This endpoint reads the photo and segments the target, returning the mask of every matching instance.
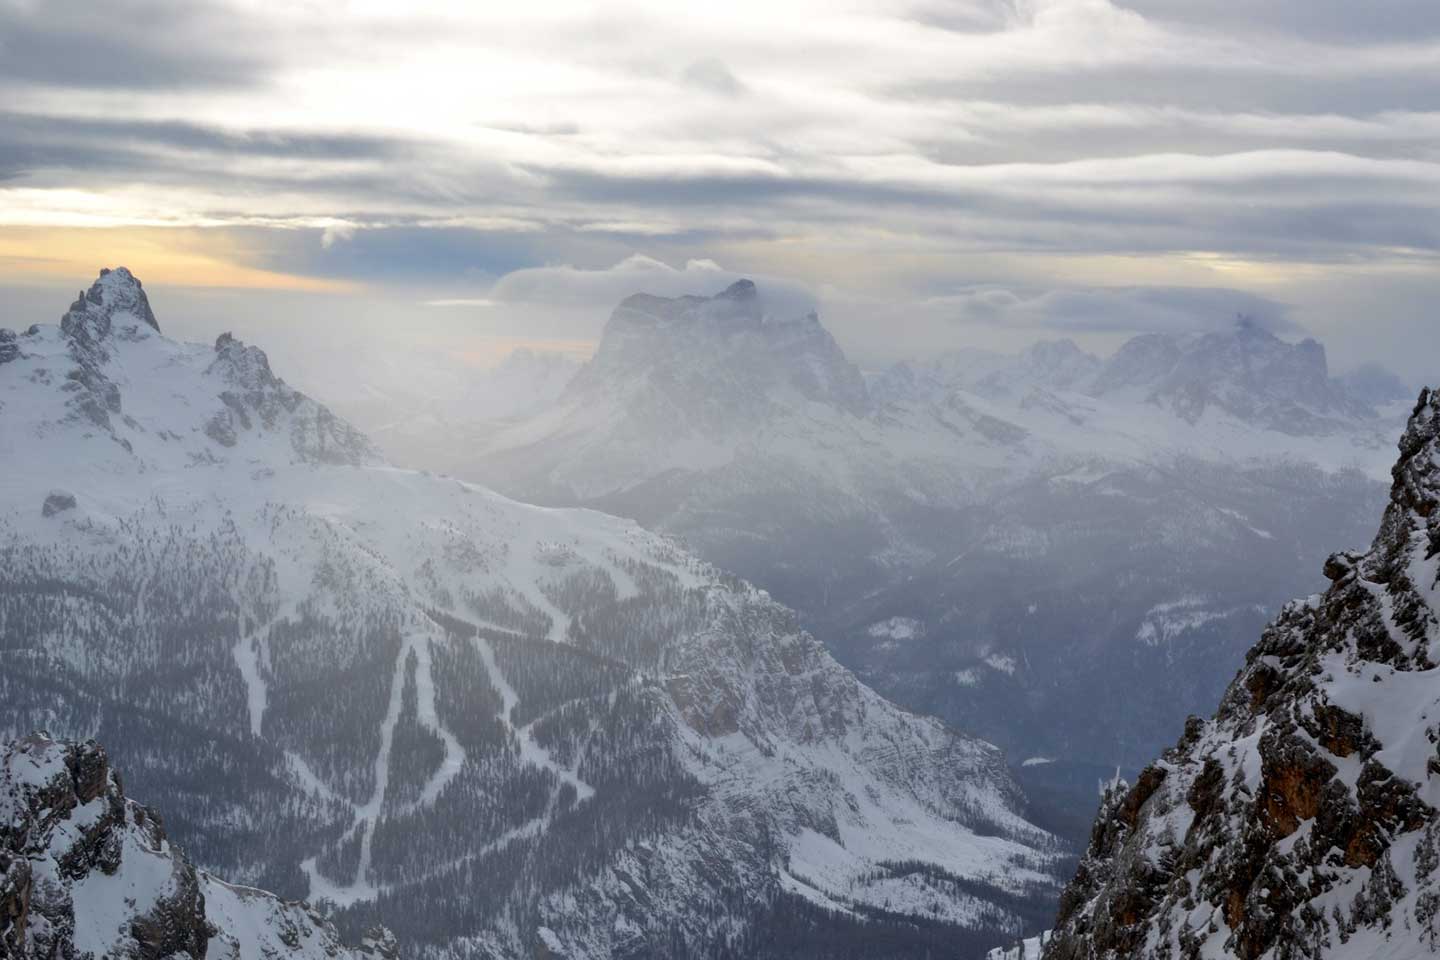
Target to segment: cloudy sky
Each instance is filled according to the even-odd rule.
[[[1440,373],[1440,6],[1433,0],[923,0],[911,2],[472,3],[0,0],[0,326],[53,319],[101,264],[126,263],[145,279],[170,330],[201,337],[221,327],[312,347],[342,324],[481,359],[523,341],[584,353],[614,302],[628,292],[709,292],[744,274],[789,298],[810,299],[862,365],[967,344],[1008,347],[1060,332],[1101,348],[1136,330],[1213,328],[1244,310],[1290,335],[1315,334],[1330,346],[1334,367],[1379,360],[1414,380]]]

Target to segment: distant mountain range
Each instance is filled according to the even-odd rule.
[[[543,504],[596,506],[681,538],[703,557],[758,582],[794,608],[840,658],[885,695],[979,733],[1032,764],[1019,772],[1040,793],[1071,791],[1087,807],[1098,772],[1142,763],[1185,715],[1215,702],[1253,635],[1336,539],[1359,542],[1383,499],[1388,440],[1403,416],[1400,385],[1379,370],[1342,381],[1329,375],[1324,349],[1315,341],[1287,342],[1242,317],[1225,333],[1138,336],[1103,360],[1066,341],[1041,342],[1016,357],[965,350],[865,378],[814,316],[773,316],[762,292],[743,280],[712,297],[630,297],[615,309],[594,357],[549,405],[523,416],[456,426],[410,447],[417,461]]]
[[[101,737],[138,795],[165,807],[169,834],[206,870],[317,903],[351,939],[383,921],[406,957],[719,957],[912,956],[928,951],[982,950],[1039,926],[1070,862],[1068,848],[1033,815],[1001,752],[989,743],[893,705],[859,682],[771,596],[630,522],[592,512],[526,506],[474,485],[388,465],[365,435],[276,376],[263,352],[226,334],[209,346],[165,338],[139,281],[123,268],[104,272],[56,324],[0,333],[0,462],[24,467],[0,472],[0,736]],[[869,394],[853,370],[831,385],[819,371],[793,389],[863,404]],[[812,320],[781,336],[802,358],[828,339]]]

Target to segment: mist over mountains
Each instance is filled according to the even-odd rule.
[[[1020,355],[965,351],[867,376],[851,364],[815,314],[775,315],[754,283],[738,281],[713,296],[625,298],[588,364],[520,352],[472,390],[488,420],[396,416],[397,434],[435,474],[393,466],[371,438],[276,375],[265,352],[226,333],[207,346],[166,338],[141,282],[123,268],[104,271],[55,324],[0,331],[0,456],[26,468],[0,476],[0,735],[100,739],[128,772],[129,795],[163,802],[169,834],[189,854],[148,897],[166,916],[206,916],[226,945],[222,908],[267,944],[299,923],[316,944],[360,943],[407,957],[911,956],[941,948],[973,955],[1046,928],[1093,809],[1096,779],[1137,768],[1196,713],[1208,713],[1283,592],[1299,593],[1336,539],[1359,544],[1384,498],[1389,440],[1407,411],[1383,370],[1334,379],[1318,342],[1290,343],[1241,317],[1227,333],[1138,336],[1104,359],[1068,341],[1042,341]],[[75,887],[68,899],[32,901],[59,917],[112,909]],[[296,908],[207,879],[208,871],[319,905]],[[20,754],[93,755],[44,738],[20,741]],[[1075,890],[1098,897],[1084,871],[1121,853],[1092,845]],[[541,505],[527,505],[445,474],[476,478]],[[155,833],[135,834],[147,851],[168,849]]]
[[[166,338],[139,280],[123,268],[104,272],[55,324],[0,335],[0,460],[26,466],[0,475],[0,734],[101,739],[127,773],[128,794],[163,804],[169,834],[204,870],[318,904],[352,943],[379,921],[394,933],[403,956],[810,956],[816,943],[856,955],[900,957],[955,944],[974,951],[1042,925],[1070,861],[1071,847],[1030,818],[1029,804],[996,746],[890,703],[859,682],[770,595],[629,522],[594,512],[532,507],[457,480],[390,466],[366,436],[276,376],[262,350],[224,334],[211,346]]]
[[[1342,380],[1331,376],[1323,346],[1312,340],[1289,342],[1242,316],[1225,332],[1138,335],[1102,359],[1067,341],[1042,341],[1017,356],[966,350],[863,376],[814,315],[776,315],[753,284],[739,282],[712,297],[629,297],[616,308],[595,355],[547,408],[410,439],[413,459],[542,503],[590,505],[682,538],[705,558],[761,583],[796,609],[839,658],[887,695],[1003,745],[1041,792],[1074,790],[1063,806],[1085,808],[1098,772],[1139,763],[1159,749],[1189,713],[1209,710],[1257,631],[1337,541],[1362,542],[1383,498],[1391,438],[1401,421],[1406,392],[1381,370]]]

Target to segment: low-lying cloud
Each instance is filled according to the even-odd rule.
[[[1077,288],[1031,291],[985,287],[926,302],[927,308],[948,316],[956,323],[1019,327],[1090,333],[1129,333],[1152,332],[1179,333],[1203,332],[1231,327],[1241,319],[1281,335],[1300,332],[1284,304],[1244,291],[1213,287],[1158,287]]]

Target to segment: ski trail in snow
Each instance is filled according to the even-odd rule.
[[[420,724],[429,729],[441,738],[444,744],[445,754],[443,761],[424,786],[419,799],[406,809],[411,810],[432,805],[440,793],[459,773],[466,759],[466,755],[457,738],[440,723],[436,709],[434,679],[432,670],[431,639],[427,637],[423,642],[415,642],[412,648],[417,654],[416,682],[417,686],[417,713]]]
[[[360,831],[361,849],[355,876],[349,883],[337,882],[320,873],[317,856],[302,861],[301,868],[310,883],[309,898],[345,906],[376,898],[381,889],[370,882],[373,834],[381,814],[389,783],[391,752],[401,710],[408,658],[412,650],[416,656],[417,717],[420,723],[440,736],[445,746],[445,759],[423,787],[420,799],[406,808],[406,812],[431,804],[460,771],[467,758],[461,743],[439,721],[435,699],[431,636],[413,634],[406,637],[396,658],[387,710],[381,726],[381,744],[375,760],[375,786],[366,804],[354,806],[354,820],[343,841],[350,842]],[[486,670],[502,701],[501,718],[519,741],[521,762],[552,772],[558,781],[543,814],[507,831],[457,861],[436,868],[435,873],[489,854],[521,838],[532,837],[543,831],[553,818],[561,790],[567,782],[576,792],[577,803],[595,796],[595,789],[577,776],[578,766],[599,723],[593,724],[573,770],[560,764],[535,740],[532,723],[516,728],[511,718],[520,698],[498,666],[490,642],[478,634],[472,638]],[[310,792],[335,797],[298,755],[289,754],[297,778]]]
[[[301,755],[291,750],[286,750],[285,755],[292,774],[302,789],[328,802],[339,801],[348,803],[321,780]]]
[[[570,616],[553,604],[538,586],[544,575],[544,564],[534,555],[540,544],[532,544],[530,551],[515,550],[510,553],[506,568],[506,582],[549,618],[551,623],[548,638],[553,642],[559,643],[564,642],[570,626]]]
[[[514,730],[520,745],[521,761],[552,772],[562,784],[569,783],[576,791],[578,800],[583,801],[595,796],[595,789],[576,775],[575,771],[561,765],[552,758],[549,751],[543,747],[535,740],[532,727],[538,720],[521,727],[515,727],[511,719],[514,707],[519,703],[519,697],[497,665],[492,648],[488,640],[477,634],[474,638],[475,644],[490,677],[502,699],[502,719]],[[560,786],[558,784],[549,804],[552,811],[557,798]]]
[[[641,590],[632,576],[621,564],[617,555],[614,560],[606,559],[604,563],[596,563],[600,568],[606,570],[615,582],[617,590],[617,599],[622,601],[640,596]]]
[[[302,862],[302,870],[310,881],[310,899],[327,899],[342,906],[376,898],[378,891],[368,882],[374,827],[380,812],[388,785],[394,732],[399,720],[410,640],[401,644],[395,664],[387,710],[381,726],[381,742],[374,764],[374,786],[371,797],[366,803],[355,808],[355,822],[345,836],[345,842],[353,837],[357,830],[361,831],[361,850],[355,876],[350,884],[341,884],[331,880],[319,872],[316,856]]]
[[[242,632],[233,649],[233,656],[244,680],[247,690],[247,709],[251,735],[256,738],[261,738],[263,716],[267,702],[268,690],[259,668],[260,658],[258,643],[252,635],[247,635]]]
[[[342,906],[376,898],[381,890],[370,881],[373,836],[388,791],[394,734],[400,718],[409,654],[414,651],[417,661],[416,671],[417,715],[420,723],[440,736],[445,748],[445,756],[440,766],[427,782],[419,800],[405,808],[406,812],[430,805],[459,772],[467,756],[456,738],[440,723],[436,709],[429,635],[409,634],[403,641],[395,662],[387,711],[381,725],[381,744],[375,760],[375,782],[371,797],[367,802],[354,808],[355,821],[345,836],[346,842],[361,830],[360,856],[355,876],[350,884],[337,883],[319,872],[316,856],[306,859],[300,866],[310,881],[310,899],[327,899]]]
[[[270,630],[285,614],[278,614],[269,621],[249,632],[245,630],[247,618],[239,597],[235,596],[238,620],[237,628],[238,638],[232,650],[233,657],[245,683],[247,694],[247,705],[251,734],[258,739],[262,736],[263,718],[268,702],[268,687],[260,667],[268,658],[268,635]]]
[[[505,832],[471,852],[456,859],[441,863],[407,881],[408,885],[418,884],[483,858],[517,840],[529,838],[540,834],[549,820],[543,814]]]

